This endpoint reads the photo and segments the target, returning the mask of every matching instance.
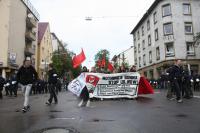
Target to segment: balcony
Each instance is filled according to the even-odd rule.
[[[31,41],[35,41],[36,39],[36,33],[29,30],[27,31],[26,31],[25,35],[26,39],[30,40]]]
[[[24,52],[26,57],[27,56],[31,56],[35,54],[35,49],[30,47],[27,47],[26,45]]]
[[[27,17],[26,20],[27,27],[32,28],[36,28],[37,23],[35,19],[33,18],[31,18]]]

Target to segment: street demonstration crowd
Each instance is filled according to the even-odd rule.
[[[36,71],[31,64],[31,60],[28,56],[24,61],[23,65],[19,69],[18,71],[7,79],[0,76],[0,99],[4,98],[2,92],[4,87],[5,89],[6,96],[12,96],[17,97],[18,87],[21,88],[24,95],[24,102],[22,110],[23,112],[27,112],[30,108],[29,101],[29,94],[40,94],[49,93],[50,96],[46,103],[47,105],[51,105],[54,98],[54,103],[57,104],[58,102],[57,95],[60,90],[61,92],[62,85],[67,91],[67,86],[70,81],[73,80],[73,76],[68,76],[71,78],[65,80],[64,82],[59,79],[55,69],[54,69],[52,64],[49,64],[48,79],[47,81],[39,79]],[[151,85],[155,88],[168,88],[167,97],[170,100],[176,99],[178,103],[183,102],[181,98],[185,98],[189,99],[193,97],[193,90],[200,90],[200,75],[194,73],[186,68],[183,68],[181,64],[181,60],[175,60],[175,64],[166,70],[166,73],[163,73],[158,80],[151,79],[147,79]],[[82,99],[78,106],[89,106],[89,93],[87,87],[85,86],[81,93],[80,98]],[[118,70],[114,69],[112,73],[136,72],[136,66],[133,66],[129,69],[126,68],[125,65],[121,65]],[[95,72],[102,73],[111,73],[110,71],[106,72],[103,68],[95,70],[93,67],[90,72],[97,73]],[[81,72],[89,72],[89,70],[84,66]]]
[[[194,73],[193,70],[189,70],[189,68],[185,66],[186,67],[182,66],[182,61],[180,60],[175,60],[175,64],[166,70],[166,73],[163,73],[158,80],[154,80],[154,79],[149,80],[150,84],[155,88],[161,89],[166,88],[168,89],[166,97],[170,100],[174,100],[176,98],[177,102],[179,103],[183,102],[182,98],[184,98],[189,99],[193,97],[193,92],[196,91],[200,91],[200,76],[198,73]],[[175,94],[176,97],[174,97]]]

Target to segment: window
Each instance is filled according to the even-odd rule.
[[[134,43],[136,40],[136,36],[137,35],[133,34]]]
[[[139,67],[141,67],[141,57],[139,57]]]
[[[148,46],[151,46],[151,35],[148,35]]]
[[[142,36],[144,36],[144,26],[142,26]]]
[[[146,65],[146,55],[144,53],[143,58],[143,65]]]
[[[156,42],[159,38],[158,33],[158,29],[156,29],[155,32],[155,40]]]
[[[160,60],[160,50],[158,46],[156,49],[156,59],[159,60]]]
[[[143,40],[142,43],[143,51],[145,48],[145,40]]]
[[[154,23],[155,25],[157,22],[157,13],[156,11],[153,15]]]
[[[164,35],[169,35],[173,34],[173,27],[172,23],[166,23],[163,25]]]
[[[188,3],[184,3],[183,6],[183,14],[186,15],[191,15],[191,5]]]
[[[140,44],[138,44],[138,53],[140,53]]]
[[[140,35],[139,31],[137,32],[138,40],[140,39]]]
[[[174,51],[174,47],[173,42],[172,43],[168,43],[164,44],[166,45],[166,57],[170,57],[175,55]]]
[[[149,63],[152,63],[152,51],[149,51]]]
[[[165,5],[162,7],[162,13],[163,17],[168,16],[172,15],[171,14],[171,5],[169,4]]]
[[[185,22],[185,34],[192,34],[193,32],[193,27],[191,22]]]
[[[186,42],[187,54],[188,55],[195,55],[194,43],[192,42]]]
[[[147,31],[151,30],[150,29],[150,21],[148,19],[147,24]]]

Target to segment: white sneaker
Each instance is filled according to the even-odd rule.
[[[180,99],[176,102],[181,103],[184,101],[181,99]]]
[[[83,100],[81,100],[81,101],[78,105],[80,108],[83,104]]]
[[[86,107],[90,107],[90,100],[88,100],[86,104]]]

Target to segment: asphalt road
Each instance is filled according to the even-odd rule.
[[[31,110],[24,114],[20,111],[23,105],[23,98],[21,94],[16,98],[4,97],[4,99],[0,101],[0,133],[39,133],[43,129],[52,128],[64,128],[68,129],[72,132],[85,133],[200,133],[200,98],[195,98],[188,100],[184,99],[184,102],[180,104],[175,101],[170,101],[166,99],[165,95],[166,91],[161,91],[161,92],[157,90],[155,94],[151,95],[147,95],[141,96],[136,100],[113,100],[95,101],[91,102],[91,107],[88,108],[84,107],[81,108],[77,107],[78,99],[73,95],[69,92],[63,92],[58,95],[59,102],[57,105],[53,104],[50,106],[46,106],[45,102],[48,98],[48,94],[37,95],[31,96],[30,100],[31,106]],[[197,93],[194,95],[198,95]],[[62,133],[58,131],[58,129],[57,132]]]

